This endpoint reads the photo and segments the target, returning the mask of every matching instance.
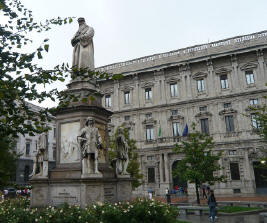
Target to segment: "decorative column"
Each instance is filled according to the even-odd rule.
[[[258,78],[258,81],[256,82],[260,83],[256,85],[256,86],[260,85],[265,86],[264,74],[265,74],[264,58],[263,56],[264,54],[262,49],[259,49],[257,52],[258,61],[259,65],[259,70],[258,68],[259,73],[256,74]]]

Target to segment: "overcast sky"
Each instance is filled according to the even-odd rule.
[[[69,16],[84,17],[88,25],[92,26],[95,31],[94,41],[95,53],[95,65],[96,67],[135,58],[168,51],[190,46],[209,42],[240,35],[266,30],[267,28],[267,0],[256,0],[252,1],[244,0],[222,0],[224,1],[207,0],[95,0],[21,0],[25,6],[33,11],[33,16],[39,20],[60,16],[65,17]],[[50,32],[47,32],[40,37],[35,37],[35,44],[39,44],[42,38],[50,38],[50,51],[48,55],[44,57],[42,64],[49,69],[63,62],[69,62],[71,65],[72,49],[70,40],[78,28],[78,24],[75,20],[72,24],[61,27],[57,27]]]

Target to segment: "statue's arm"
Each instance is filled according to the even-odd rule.
[[[71,43],[73,47],[78,43],[80,39],[79,34],[77,31],[71,40]]]
[[[91,27],[89,27],[87,31],[80,36],[79,39],[92,39],[94,35],[94,29]]]

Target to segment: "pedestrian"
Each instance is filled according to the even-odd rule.
[[[209,195],[208,199],[208,203],[210,212],[210,218],[212,221],[213,223],[215,220],[215,209],[217,204],[216,203],[216,199],[214,195],[214,191],[212,190],[211,189]]]
[[[171,202],[171,198],[169,189],[168,188],[165,190],[166,196],[166,200],[169,205]]]
[[[207,199],[207,196],[205,186],[202,187],[202,192],[203,198]]]
[[[149,191],[148,189],[149,200],[152,200],[152,196],[153,196],[151,188]]]

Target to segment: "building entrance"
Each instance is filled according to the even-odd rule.
[[[173,178],[173,189],[176,189],[178,185],[179,190],[181,187],[183,191],[186,191],[187,189],[187,182],[183,180],[177,176],[175,177],[176,176],[172,176]],[[173,173],[175,169],[176,169],[179,164],[179,160],[175,161],[172,165],[172,173]]]
[[[267,194],[267,171],[265,167],[264,169],[260,163],[261,162],[253,162],[254,173],[255,177],[256,189],[256,193],[261,194]]]

